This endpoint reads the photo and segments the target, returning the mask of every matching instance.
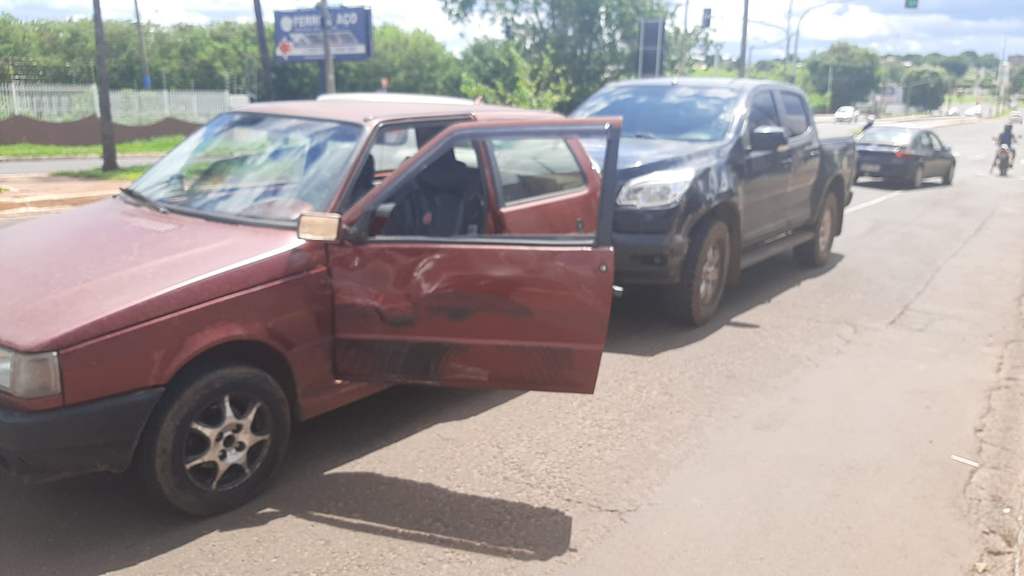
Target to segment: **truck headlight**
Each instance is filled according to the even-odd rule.
[[[27,399],[55,395],[61,392],[61,380],[58,356],[56,352],[36,354],[22,354],[0,348],[0,392]]]
[[[677,205],[693,183],[697,171],[693,167],[683,168],[656,172],[631,180],[624,185],[619,193],[617,200],[617,205],[644,209],[651,208],[665,208]]]

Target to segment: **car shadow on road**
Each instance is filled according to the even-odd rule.
[[[843,255],[834,253],[824,267],[811,269],[800,267],[789,254],[775,257],[744,271],[739,285],[727,290],[720,309],[710,322],[698,328],[687,327],[666,317],[663,310],[660,295],[656,288],[627,289],[623,299],[615,304],[606,347],[608,352],[642,356],[653,356],[698,342],[727,326],[744,329],[759,329],[759,325],[735,321],[737,317],[810,279],[826,274],[841,263]]]
[[[573,519],[561,511],[508,500],[461,493],[428,483],[370,473],[345,471],[342,466],[440,423],[472,418],[519,396],[517,392],[485,392],[430,388],[395,388],[296,427],[291,452],[275,485],[251,504],[215,518],[199,519],[188,518],[151,502],[131,475],[97,475],[38,486],[25,486],[4,480],[0,485],[0,573],[24,575],[45,574],[101,574],[134,566],[210,535],[261,526],[284,517],[295,517],[340,529],[520,560],[547,560],[568,551]]]

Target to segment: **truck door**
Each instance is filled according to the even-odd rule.
[[[746,149],[743,161],[741,205],[742,213],[741,221],[742,235],[745,241],[755,242],[778,233],[785,227],[784,201],[786,196],[792,160],[787,150],[758,151]],[[748,134],[763,126],[782,127],[773,92],[763,88],[752,95],[749,105]]]
[[[336,375],[344,381],[593,393],[609,321],[614,261],[611,245],[611,220],[614,209],[617,153],[621,122],[615,119],[462,123],[446,129],[342,216],[345,241],[327,248],[334,293],[334,350]],[[604,181],[570,173],[571,164],[563,161],[544,183],[531,182],[527,189],[547,188],[549,193],[529,204],[537,219],[503,231],[490,229],[466,198],[485,198],[486,176],[455,158],[455,148],[466,149],[466,142],[486,143],[482,148],[516,150],[508,157],[495,154],[497,177],[505,186],[518,186],[527,178],[541,178],[531,159],[538,153],[547,156],[579,137],[606,137],[609,152],[603,169]],[[567,231],[559,217],[546,226],[538,202],[576,201],[579,178],[592,196],[601,199],[596,226],[580,233],[574,224]],[[379,205],[394,203],[389,220],[377,234],[369,228]],[[493,212],[493,206],[482,206],[484,214]]]
[[[779,92],[782,107],[783,123],[790,139],[789,152],[792,164],[787,191],[784,200],[785,219],[787,228],[801,227],[813,219],[813,195],[820,168],[822,149],[813,121],[803,96],[795,92],[783,90]]]

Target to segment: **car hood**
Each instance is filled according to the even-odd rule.
[[[58,350],[232,293],[312,268],[318,252],[295,237],[295,231],[230,224],[170,213],[163,214],[113,198],[92,205],[0,229],[0,341],[0,346],[27,352]]]
[[[675,140],[624,137],[620,140],[618,162],[619,181],[624,181],[644,174],[682,164],[688,164],[709,158],[723,149],[723,142],[687,142]],[[587,151],[598,167],[603,166],[607,144],[604,139],[587,139],[582,142]]]

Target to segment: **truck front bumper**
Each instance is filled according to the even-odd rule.
[[[40,482],[100,471],[124,471],[130,466],[136,446],[146,422],[163,393],[163,389],[148,389],[79,406],[40,412],[28,412],[0,409],[0,473],[5,473],[28,482]]]
[[[615,248],[615,261],[616,283],[624,286],[637,285],[664,285],[680,281],[683,265],[689,246],[689,239],[684,235],[656,234],[613,233],[613,244]]]

